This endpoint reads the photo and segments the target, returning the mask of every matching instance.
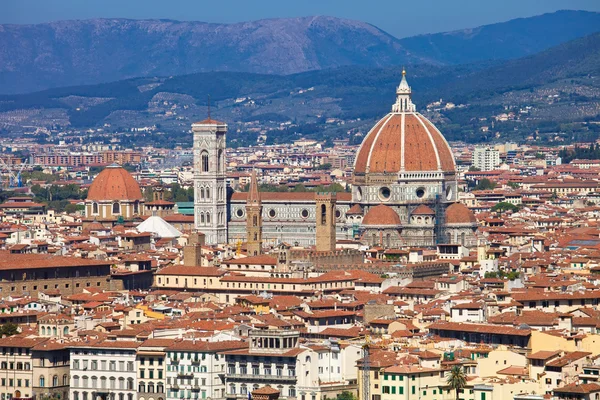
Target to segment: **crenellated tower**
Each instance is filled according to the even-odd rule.
[[[318,193],[315,195],[316,205],[316,251],[335,251],[336,247],[336,203],[337,197],[335,193]]]

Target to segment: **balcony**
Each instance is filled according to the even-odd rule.
[[[202,360],[192,359],[191,362],[192,365],[200,365],[201,361]]]
[[[189,377],[193,376],[194,373],[190,371],[191,372],[178,371],[177,373],[177,377]]]
[[[172,365],[178,365],[180,360],[175,358],[176,359],[171,359],[170,362]]]
[[[200,391],[200,386],[196,384],[193,385],[191,390],[194,391]]]

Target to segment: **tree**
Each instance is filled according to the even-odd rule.
[[[9,336],[15,335],[15,334],[19,333],[19,329],[17,324],[12,323],[6,323],[1,326],[0,327],[0,337]]]
[[[336,400],[355,400],[358,398],[349,391],[343,391],[342,393],[337,395]]]
[[[456,396],[456,400],[460,400],[459,399],[460,390],[466,386],[466,375],[462,367],[457,365],[451,369],[449,374],[447,378],[447,383],[451,389],[455,390]]]
[[[330,170],[332,166],[332,164],[330,163],[325,163],[316,167],[316,170]]]
[[[502,213],[506,211],[517,212],[519,211],[519,207],[511,203],[507,202],[500,202],[496,204],[491,208],[491,211],[498,212]]]
[[[510,180],[507,184],[507,186],[508,186],[513,189],[518,189],[520,186],[520,184],[516,182],[511,182]]]
[[[480,180],[474,188],[474,190],[491,190],[495,188],[497,184],[493,182],[486,178]]]

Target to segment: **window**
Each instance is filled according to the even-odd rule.
[[[96,215],[100,212],[99,211],[98,203],[94,202],[92,205],[92,213]]]
[[[42,374],[42,376],[40,376],[39,381],[39,386],[41,387],[45,387],[45,378]]]
[[[204,172],[209,172],[209,155],[207,151],[205,149],[201,154],[201,171]]]
[[[120,214],[120,204],[118,202],[114,202],[112,206],[112,213],[115,214]]]
[[[52,386],[57,387],[55,386],[59,386],[59,379],[57,375],[54,375],[53,377]]]

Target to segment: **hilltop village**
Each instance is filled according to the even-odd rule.
[[[2,202],[0,206],[0,350],[0,391],[2,399],[141,400],[189,399],[338,400],[487,400],[600,399],[600,159],[594,158],[599,144],[555,147],[520,147],[511,143],[476,147],[450,143],[412,102],[412,91],[404,73],[391,109],[354,147],[343,139],[326,148],[319,141],[298,139],[294,144],[227,148],[227,123],[210,118],[192,124],[193,149],[123,149],[116,143],[45,145],[24,140],[2,142]],[[27,149],[30,158],[18,156]]]

